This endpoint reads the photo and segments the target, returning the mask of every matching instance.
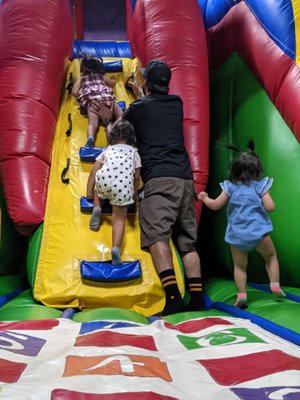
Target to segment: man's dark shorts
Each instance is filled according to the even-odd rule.
[[[154,178],[146,182],[144,189],[144,198],[140,201],[139,216],[141,231],[141,247],[146,248],[159,241],[167,242],[172,238],[177,248],[181,254],[193,251],[196,251],[197,231],[198,230],[194,206],[194,185],[193,180],[187,180],[174,177],[164,177],[160,178]]]

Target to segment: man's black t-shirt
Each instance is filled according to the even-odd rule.
[[[153,94],[134,101],[123,114],[123,118],[131,122],[135,129],[138,150],[142,161],[141,175],[144,183],[155,177],[176,177],[184,179],[193,179],[189,158],[184,145],[183,128],[183,106],[181,98],[176,95],[169,95]]]

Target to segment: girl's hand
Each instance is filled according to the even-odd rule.
[[[207,196],[208,198],[208,194],[205,192],[203,191],[199,193],[198,196],[198,200],[199,200],[203,201]]]

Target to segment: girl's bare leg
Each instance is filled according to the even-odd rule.
[[[113,205],[112,208],[112,246],[113,244],[112,251],[112,264],[117,264],[121,263],[120,250],[123,241],[125,230],[125,222],[127,214],[127,206],[117,206]]]
[[[98,132],[99,126],[99,116],[95,113],[91,111],[88,108],[88,120],[87,135],[87,139],[86,146],[91,147],[95,146],[94,145],[96,134]]]
[[[248,253],[240,250],[234,246],[230,246],[234,267],[234,278],[238,294],[237,299],[235,305],[240,308],[244,308],[246,304],[247,299],[246,290],[247,277],[247,273]]]
[[[280,278],[279,265],[276,250],[270,236],[266,236],[257,246],[256,249],[259,254],[264,258],[266,270],[270,281],[270,286],[273,293],[279,298],[285,296],[284,292],[281,290],[279,280],[280,282]]]
[[[279,266],[276,251],[271,238],[267,236],[257,245],[256,249],[259,254],[264,258],[265,262],[266,271],[267,271],[270,281],[270,282],[279,281]]]

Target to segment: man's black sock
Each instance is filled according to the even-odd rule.
[[[159,274],[163,288],[165,292],[166,303],[161,315],[165,316],[168,315],[177,313],[182,312],[186,310],[186,306],[182,299],[181,295],[179,291],[174,270],[173,269],[169,269],[164,271]]]
[[[195,278],[187,278],[187,284],[190,295],[189,311],[200,311],[204,309],[203,299],[202,282],[202,278],[198,277],[193,277]]]

